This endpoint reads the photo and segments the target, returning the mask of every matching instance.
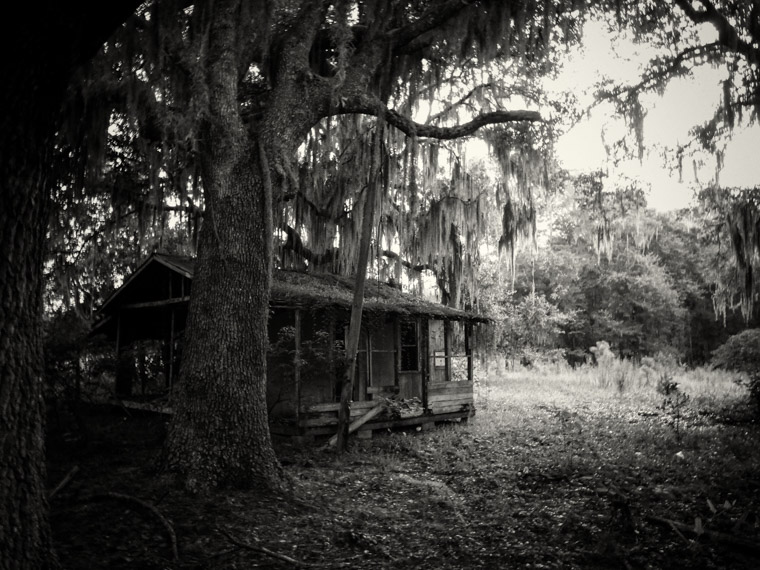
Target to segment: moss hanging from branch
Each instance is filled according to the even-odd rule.
[[[718,280],[713,291],[713,303],[717,316],[721,316],[725,321],[727,312],[735,307],[734,299],[738,294],[739,300],[738,305],[744,318],[748,322],[754,314],[757,284],[756,276],[760,265],[760,190],[756,188],[748,189],[724,188],[714,186],[703,190],[699,198],[709,212],[715,216],[715,226],[718,238],[726,234],[732,256],[734,272]]]

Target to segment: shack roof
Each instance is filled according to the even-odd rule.
[[[142,309],[149,305],[157,307],[163,303],[159,299],[165,299],[165,304],[188,300],[176,289],[169,297],[165,296],[165,282],[174,276],[192,281],[194,270],[195,258],[154,253],[133,272],[116,291],[109,296],[97,312],[103,318],[114,314],[122,307],[129,308],[140,304]],[[354,281],[349,278],[330,274],[275,270],[270,293],[270,306],[284,308],[325,308],[332,307],[349,309],[353,301]],[[387,313],[476,322],[488,322],[487,318],[465,311],[451,308],[402,291],[395,287],[369,278],[365,284],[364,311],[371,313]],[[189,295],[189,286],[185,292]],[[156,296],[156,290],[162,291]]]

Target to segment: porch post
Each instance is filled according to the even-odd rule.
[[[450,340],[450,323],[447,319],[443,321],[444,331],[444,342],[445,364],[445,381],[451,381],[451,363]]]
[[[468,322],[465,325],[465,351],[467,358],[467,368],[468,382],[472,383],[474,378],[473,367],[473,360],[472,345],[471,343],[473,328],[472,324]]]
[[[336,397],[336,372],[334,347],[335,341],[335,331],[336,323],[335,316],[332,310],[328,310],[328,315],[328,366],[331,383],[330,401],[335,401]]]
[[[169,371],[167,381],[167,387],[171,390],[173,386],[174,367],[175,349],[174,345],[175,341],[175,310],[172,306],[170,317],[169,353]]]
[[[301,370],[300,366],[301,354],[301,310],[296,308],[294,312],[294,373],[295,393],[296,405],[295,409],[296,415],[296,424],[298,424],[300,418],[301,398]]]
[[[131,396],[132,390],[132,385],[131,370],[126,369],[127,364],[124,360],[122,353],[122,348],[123,342],[122,338],[121,315],[121,309],[117,314],[116,345],[116,368],[115,391],[118,396]]]
[[[430,317],[425,317],[420,319],[421,328],[420,333],[420,349],[422,353],[421,363],[422,401],[423,409],[428,409],[428,395],[430,379],[431,376],[430,371],[434,364],[432,361],[433,356],[430,349],[429,336]]]
[[[120,357],[121,347],[121,310],[117,314],[116,338],[116,353],[117,363]]]
[[[393,326],[394,334],[394,385],[399,388],[400,385],[401,352],[401,333],[400,335],[401,319],[397,314],[394,318],[394,328]]]

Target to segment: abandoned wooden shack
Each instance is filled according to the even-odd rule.
[[[413,296],[389,285],[370,279],[367,283],[351,415],[357,419],[381,404],[383,409],[358,429],[367,434],[376,429],[432,424],[439,421],[465,419],[473,415],[473,327],[487,319]],[[352,280],[340,276],[275,270],[271,292],[267,396],[273,435],[320,435],[334,433],[338,420],[339,397],[344,370],[344,339],[347,333],[353,290]],[[132,342],[145,339],[162,340],[167,390],[176,381],[193,274],[193,259],[154,253],[102,304],[92,334],[104,334],[116,344],[117,354]],[[130,393],[122,384],[122,393]]]

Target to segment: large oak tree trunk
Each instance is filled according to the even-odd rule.
[[[201,232],[174,415],[166,446],[167,467],[179,474],[188,490],[200,493],[218,487],[249,487],[255,485],[278,489],[284,487],[285,475],[273,451],[269,431],[266,401],[266,357],[268,346],[267,330],[272,251],[272,191],[265,143],[251,137],[241,121],[237,99],[237,68],[235,56],[234,2],[220,2],[215,5],[214,21],[210,33],[207,79],[209,90],[208,114],[202,126],[202,174],[207,207]]]
[[[177,386],[175,411],[167,443],[168,467],[180,473],[189,491],[198,492],[221,486],[247,487],[256,483],[275,488],[283,485],[283,474],[272,448],[269,431],[266,402],[266,369],[268,305],[271,270],[271,209],[251,165],[241,159],[227,180],[214,180],[222,169],[215,159],[203,167],[207,196],[211,197],[201,234],[179,382]]]
[[[51,543],[45,476],[43,374],[41,340],[42,269],[45,244],[47,187],[51,183],[50,160],[62,101],[73,69],[90,58],[112,31],[133,11],[140,0],[118,0],[105,5],[86,0],[75,0],[65,4],[44,0],[17,4],[0,22],[0,75],[4,83],[0,96],[0,267],[0,569],[39,569],[57,566]]]
[[[0,335],[0,569],[44,568],[54,564],[48,520],[45,486],[43,374],[40,323],[42,277],[41,273],[45,227],[44,196],[40,190],[39,174],[21,161],[14,165],[20,169],[11,173],[4,162],[2,172],[3,187],[0,197],[0,321],[2,328]]]

